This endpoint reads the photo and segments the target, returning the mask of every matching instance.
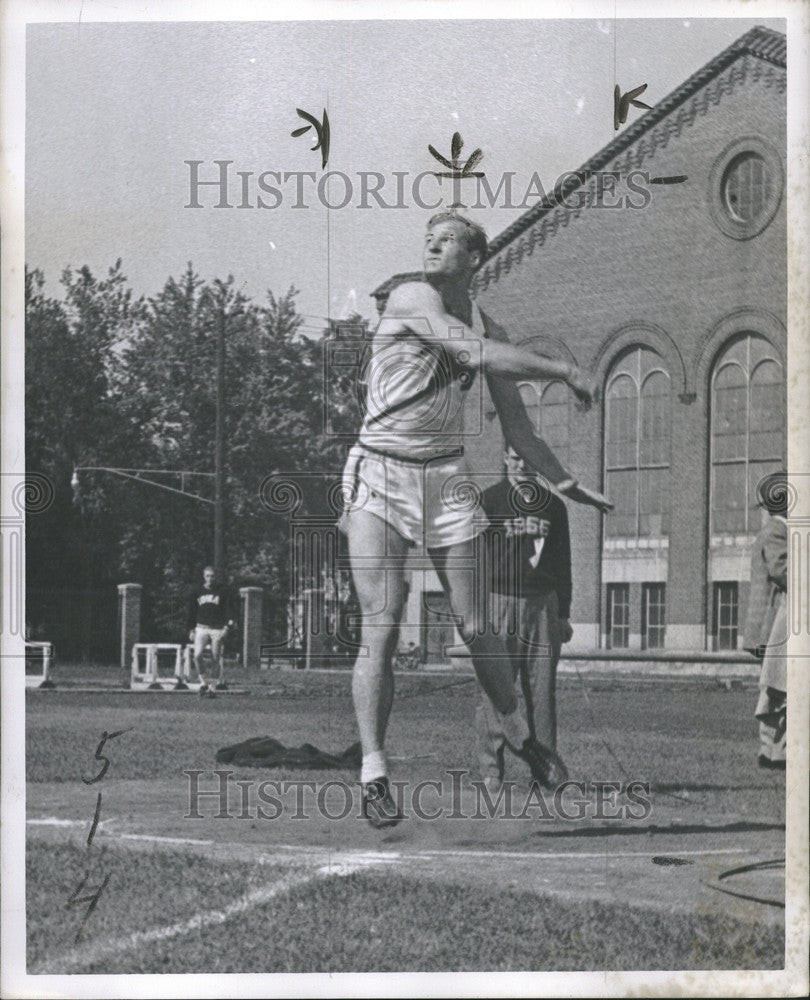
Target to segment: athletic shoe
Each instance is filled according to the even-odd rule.
[[[763,769],[786,770],[786,761],[782,760],[773,760],[769,758],[764,754],[760,754],[758,758],[758,766]]]
[[[229,685],[223,680],[217,683],[215,689],[219,691],[222,690],[227,690]]]
[[[530,736],[524,742],[520,751],[516,751],[518,756],[528,764],[533,778],[542,786],[550,790],[556,789],[559,785],[568,780],[569,775],[565,764],[556,752]]]
[[[208,684],[202,683],[200,687],[198,692],[201,697],[213,696],[213,691],[209,688]]]
[[[393,826],[400,822],[404,817],[399,811],[390,793],[389,784],[387,777],[381,777],[362,786],[362,816],[368,820],[373,827],[382,828]]]

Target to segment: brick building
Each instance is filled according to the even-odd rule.
[[[473,284],[478,303],[520,343],[530,343],[546,354],[575,361],[593,374],[600,389],[598,402],[584,409],[561,383],[524,384],[520,390],[538,429],[584,483],[600,486],[617,506],[607,518],[570,503],[574,589],[572,650],[660,650],[670,652],[738,649],[747,596],[751,539],[760,525],[754,490],[762,475],[784,466],[786,456],[785,405],[787,273],[785,166],[786,146],[786,39],[778,33],[758,27],[747,33],[656,105],[619,131],[614,140],[494,240]],[[403,640],[420,635],[430,660],[446,637],[423,627],[442,616],[438,582],[426,571],[420,583],[414,578]],[[649,196],[623,197],[623,186],[632,170],[679,182],[649,184]],[[399,275],[372,293],[382,304]],[[614,193],[602,176],[608,171],[620,174]]]

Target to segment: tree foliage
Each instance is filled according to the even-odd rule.
[[[28,470],[46,473],[56,489],[51,509],[29,519],[27,535],[28,624],[55,639],[68,654],[108,658],[115,642],[115,622],[108,620],[117,582],[141,582],[146,598],[145,637],[165,640],[182,632],[186,593],[213,555],[213,505],[111,473],[80,471],[78,495],[69,486],[75,467],[213,472],[216,413],[217,332],[222,327],[226,342],[225,393],[226,517],[227,578],[234,584],[259,584],[283,600],[288,586],[290,542],[287,518],[265,505],[260,488],[266,477],[316,472],[338,476],[348,441],[328,434],[323,420],[328,401],[349,438],[360,422],[349,374],[330,371],[325,352],[330,329],[317,341],[302,336],[294,286],[279,296],[269,291],[265,303],[253,303],[236,288],[233,278],[205,283],[190,265],[179,278],[169,278],[155,297],[135,300],[118,263],[99,279],[86,268],[62,273],[63,299],[45,296],[43,274],[33,270],[26,277],[26,442]],[[182,486],[212,500],[214,483],[210,477],[186,476]],[[102,617],[97,636],[86,624]],[[180,478],[158,480],[179,488]],[[104,594],[96,614],[91,604]]]

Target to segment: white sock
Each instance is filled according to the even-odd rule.
[[[517,706],[511,713],[505,714],[498,713],[500,717],[502,731],[506,739],[512,748],[518,750],[522,748],[524,742],[530,735],[530,733],[527,722],[521,714]]]
[[[379,750],[363,756],[361,772],[361,782],[365,784],[388,775],[388,767],[387,760],[384,750]]]

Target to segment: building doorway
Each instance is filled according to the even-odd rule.
[[[421,625],[421,647],[422,661],[426,665],[449,665],[450,659],[446,651],[457,643],[449,601],[443,590],[437,591],[426,591],[423,595]]]

